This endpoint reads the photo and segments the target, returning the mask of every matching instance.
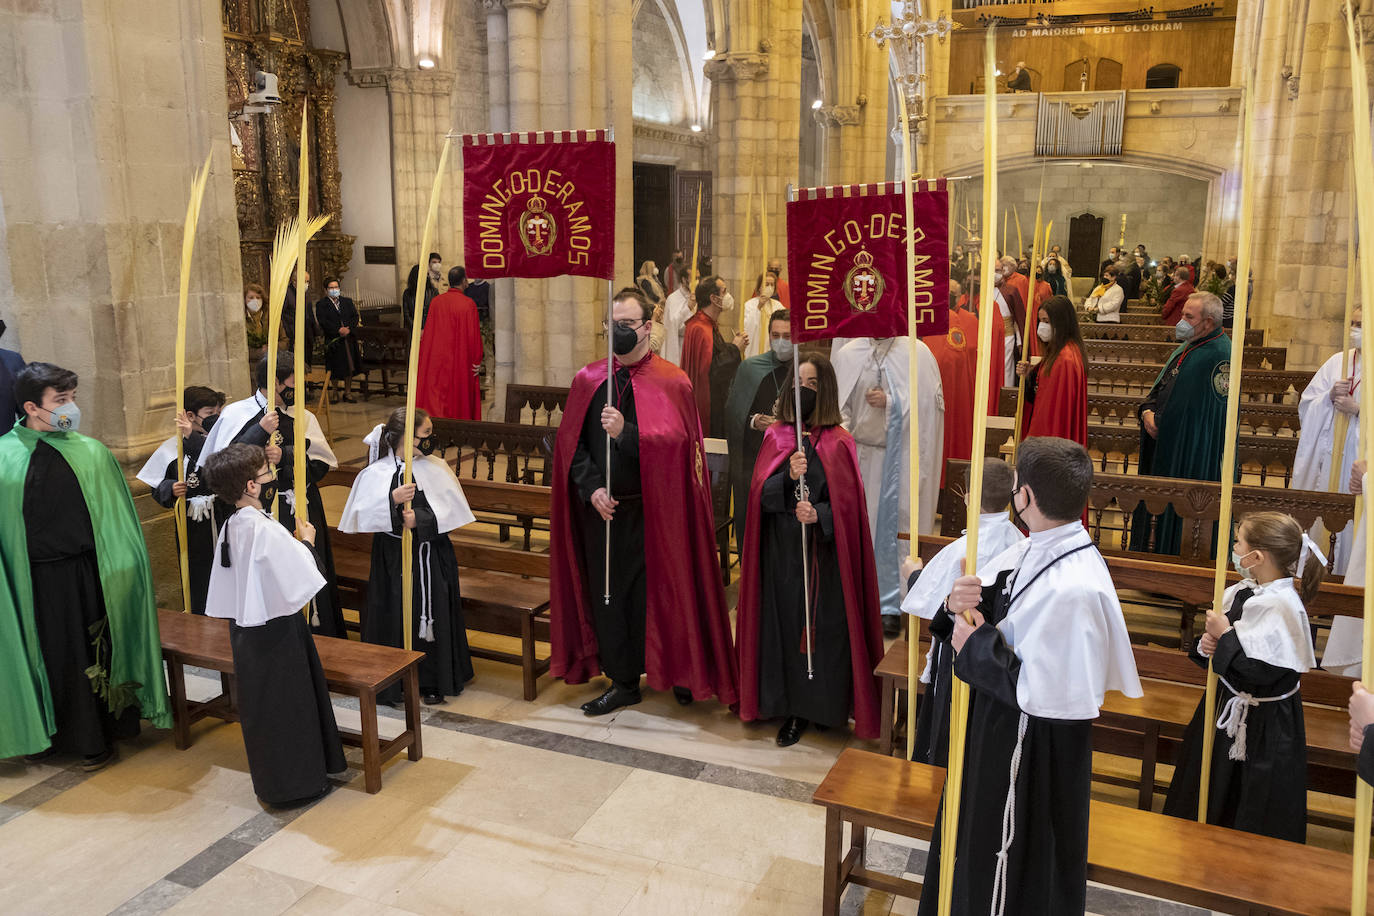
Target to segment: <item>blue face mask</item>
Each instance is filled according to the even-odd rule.
[[[1175,327],[1175,336],[1178,341],[1188,341],[1195,335],[1195,328],[1184,319],[1180,319]]]
[[[80,409],[75,402],[68,402],[49,412],[50,416],[49,423],[59,431],[70,432],[75,432],[79,430],[81,415]]]
[[[341,291],[337,289],[329,289],[328,292],[328,296],[335,299],[339,298],[341,294]]]

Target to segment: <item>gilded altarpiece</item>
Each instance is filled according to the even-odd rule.
[[[308,140],[310,163],[309,213],[330,215],[330,222],[309,246],[306,263],[312,279],[312,299],[321,294],[325,278],[346,273],[355,237],[341,233],[341,187],[335,119],[335,80],[347,56],[337,51],[310,48],[308,0],[222,0],[228,103],[234,137],[233,168],[244,282],[268,286],[271,250],[277,226],[298,213],[299,137],[303,110],[310,119]],[[234,119],[247,103],[257,70],[276,74],[281,101],[267,112]]]

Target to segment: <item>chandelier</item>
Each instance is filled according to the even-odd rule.
[[[886,24],[880,17],[869,35],[880,49],[890,44],[898,89],[902,92],[906,102],[908,117],[907,130],[916,142],[923,142],[922,124],[926,121],[921,84],[927,80],[925,61],[925,39],[934,37],[942,42],[959,25],[943,13],[935,20],[923,18],[920,0],[903,0],[893,4],[892,21]],[[901,138],[899,125],[893,132],[893,139],[899,142]]]

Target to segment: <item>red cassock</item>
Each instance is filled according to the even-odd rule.
[[[838,570],[820,570],[820,575],[839,574],[845,601],[852,672],[852,709],[855,737],[866,739],[878,738],[880,719],[879,692],[874,669],[884,653],[874,555],[854,441],[843,428],[833,427],[809,434],[826,476],[832,512]],[[744,722],[758,719],[761,582],[761,511],[750,511],[747,516],[737,619],[740,684],[739,715]],[[760,505],[763,484],[796,449],[795,428],[781,423],[768,428],[754,469],[749,496],[751,508]]]
[[[481,418],[481,396],[479,378],[472,367],[483,362],[483,348],[477,307],[471,299],[458,290],[450,290],[432,299],[421,337],[417,378],[416,405],[433,416],[473,420]]]
[[[652,689],[665,691],[674,686],[687,686],[697,700],[716,696],[728,706],[738,701],[736,661],[716,551],[710,485],[700,427],[686,374],[652,353],[630,371],[639,436],[638,445],[643,478],[644,546],[647,567],[645,645],[646,682]],[[551,535],[551,673],[571,684],[583,683],[600,672],[598,649],[580,543],[582,527],[579,513],[594,511],[570,490],[569,472],[588,407],[596,388],[606,385],[605,360],[586,365],[574,378],[555,444],[550,527]]]
[[[708,432],[711,428],[711,407],[710,374],[714,342],[714,322],[703,312],[698,311],[685,321],[680,365],[690,381],[701,427]]]
[[[1181,318],[1184,306],[1188,297],[1194,293],[1195,289],[1191,283],[1185,281],[1184,283],[1176,284],[1162,312],[1161,323],[1170,326],[1176,325]]]
[[[988,414],[995,417],[999,410],[1000,393],[1004,383],[1005,337],[1005,323],[1000,310],[995,304],[992,313],[992,330],[991,339],[996,342],[990,355],[989,372]],[[977,332],[980,326],[980,319],[976,313],[979,306],[978,297],[971,300],[966,293],[960,300],[960,306],[971,309],[973,320],[975,348],[975,360],[978,343]],[[969,435],[971,443],[971,426]],[[976,378],[976,368],[973,376]]]
[[[1042,365],[1037,368],[1038,380],[1034,402],[1027,402],[1023,411],[1022,426],[1022,437],[1051,436],[1069,439],[1087,447],[1087,405],[1086,376],[1082,352],[1076,344],[1069,343],[1061,350],[1046,374]]]
[[[922,338],[932,352],[940,369],[945,410],[944,419],[944,440],[941,487],[944,487],[946,463],[951,459],[969,459],[971,450],[977,359],[977,318],[969,311],[957,308],[950,310],[949,330],[943,335],[933,335]]]

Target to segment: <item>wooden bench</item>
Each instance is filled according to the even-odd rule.
[[[1087,382],[1090,396],[1096,392],[1147,394],[1163,367],[1163,363],[1128,363],[1097,360],[1090,357],[1087,368]],[[1247,357],[1241,384],[1241,393],[1244,399],[1253,401],[1282,402],[1289,397],[1296,398],[1311,380],[1311,371],[1269,370],[1253,368]]]
[[[1102,884],[1222,912],[1333,916],[1349,914],[1351,857],[1347,854],[1095,801],[1091,801],[1087,878]],[[836,914],[847,884],[855,884],[906,897],[920,898],[922,883],[881,873],[867,866],[867,827],[924,840],[931,838],[943,788],[944,770],[854,749],[845,749],[813,795],[813,803],[826,808],[822,913]],[[851,828],[847,847],[844,836],[845,823]]]
[[[570,390],[565,387],[512,384],[507,386],[503,420],[507,423],[525,424],[527,414],[531,425],[558,427]],[[542,411],[543,423],[539,420]]]
[[[1084,344],[1088,359],[1115,362],[1164,364],[1179,346],[1177,341],[1160,342],[1141,340],[1119,340],[1085,339]],[[1285,370],[1287,352],[1284,347],[1246,346],[1244,350],[1243,364],[1246,368]]]
[[[373,373],[377,373],[379,391],[382,395],[391,394],[404,395],[409,366],[410,333],[408,329],[389,325],[365,324],[355,330],[362,356],[362,393],[364,398],[371,398]],[[399,375],[399,380],[395,379],[393,375]]]
[[[314,636],[329,691],[359,698],[361,731],[339,727],[343,744],[363,749],[366,792],[375,794],[382,788],[381,765],[404,749],[410,761],[420,760],[422,750],[417,664],[424,654],[396,648],[366,644],[330,637]],[[191,746],[190,725],[210,715],[225,721],[237,721],[229,627],[226,620],[159,609],[162,654],[167,664],[174,721],[174,745],[181,750]],[[385,740],[379,739],[376,693],[400,681],[403,687],[406,728],[398,736]],[[224,692],[209,701],[194,703],[187,700],[183,665],[189,664],[219,672]]]
[[[1258,435],[1262,429],[1274,434],[1287,429],[1295,438],[1301,430],[1297,404],[1272,403],[1245,401],[1239,405],[1238,421],[1242,428],[1248,428]],[[1138,409],[1144,398],[1143,394],[1118,394],[1102,392],[1090,392],[1088,398],[1088,413],[1090,421],[1094,418],[1102,422],[1113,420],[1118,424],[1138,429]],[[1002,388],[999,398],[998,411],[1001,416],[1014,417],[1018,389]]]
[[[521,648],[518,653],[472,645],[469,652],[476,657],[517,665],[521,668],[524,700],[531,701],[537,697],[537,680],[549,671],[549,657],[537,655],[537,642],[549,642],[549,555],[482,544],[451,535],[460,572],[460,588],[466,629],[520,639]],[[371,567],[371,534],[348,534],[331,528],[331,543],[334,550],[336,577],[340,589],[358,606],[360,617],[366,614]]]
[[[1178,342],[1175,337],[1173,326],[1154,323],[1100,322],[1080,320],[1080,330],[1085,342],[1092,340],[1120,340],[1165,342],[1176,346]],[[1247,347],[1264,345],[1265,333],[1263,329],[1250,329],[1245,332],[1245,343]]]

